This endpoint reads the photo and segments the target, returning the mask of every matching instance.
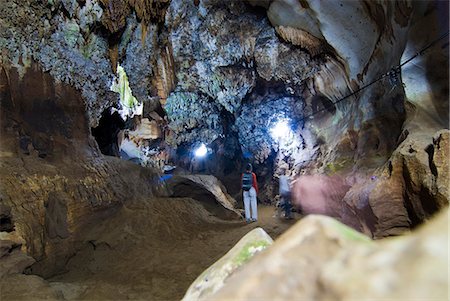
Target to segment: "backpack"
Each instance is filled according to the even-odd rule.
[[[245,191],[249,191],[253,185],[253,178],[252,173],[243,173],[242,180],[242,189]]]

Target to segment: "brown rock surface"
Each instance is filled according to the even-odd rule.
[[[26,268],[32,265],[35,261],[31,256],[26,255],[25,251],[22,247],[25,241],[14,232],[6,233],[8,232],[0,232],[0,280],[12,274],[22,273]]]
[[[64,269],[65,262],[73,254],[79,232],[94,221],[114,212],[122,203],[141,195],[152,195],[151,180],[154,172],[115,158],[102,156],[89,132],[88,122],[83,102],[78,92],[66,85],[55,83],[51,77],[33,65],[20,80],[15,69],[1,69],[1,82],[7,84],[0,87],[1,114],[0,183],[2,190],[2,206],[10,209],[9,219],[18,236],[23,237],[28,255],[32,256],[37,262],[31,270],[40,275],[49,276]]]
[[[66,300],[127,300],[181,300],[189,286],[205,269],[219,259],[246,234],[255,228],[263,227],[271,237],[277,237],[295,222],[294,220],[286,221],[273,217],[274,211],[273,207],[259,206],[259,222],[248,224],[234,220],[221,220],[214,216],[214,212],[209,211],[197,201],[189,198],[154,198],[136,200],[126,204],[109,218],[97,222],[82,235],[82,244],[78,245],[76,253],[67,263],[68,272],[48,279],[52,288],[62,292]]]
[[[426,131],[417,131],[406,138],[384,166],[371,174],[355,174],[356,181],[344,197],[342,206],[347,206],[352,209],[342,213],[340,217],[344,222],[376,238],[400,234],[425,222],[441,210],[449,205],[449,165],[448,161],[450,150],[448,146],[449,136],[449,130],[441,130],[432,135],[428,136]]]
[[[210,175],[176,175],[169,182],[169,188],[171,191],[171,195],[175,197],[189,197],[201,201],[204,206],[211,210],[213,207],[215,212],[218,216],[230,218],[241,218],[241,212],[236,207],[237,201],[227,193],[226,189],[218,179]],[[214,204],[210,202],[214,200],[224,209],[217,211],[218,207]]]
[[[25,301],[32,300],[64,300],[62,293],[57,291],[50,286],[49,283],[40,277],[33,275],[16,274],[1,280],[0,288],[0,297],[4,300],[21,300]]]
[[[448,295],[448,248],[447,244],[448,228],[448,209],[424,227],[411,235],[374,242],[351,229],[328,217],[318,216],[308,216],[285,233],[270,247],[230,277],[225,287],[210,298],[216,300],[355,300],[392,299],[396,300],[425,299],[444,300]]]

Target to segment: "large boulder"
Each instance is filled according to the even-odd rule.
[[[224,286],[228,278],[238,269],[249,262],[251,258],[271,245],[273,241],[269,235],[261,228],[255,228],[239,240],[237,244],[220,259],[201,274],[191,285],[182,300],[182,301],[205,300],[209,300],[214,293]]]
[[[320,216],[308,216],[287,231],[269,248],[231,276],[224,287],[209,298],[216,300],[246,300],[250,299],[273,300],[345,300],[358,299],[362,300],[377,299],[446,299],[448,291],[448,276],[447,237],[448,209],[423,228],[411,235],[374,242],[365,236],[328,217]]]
[[[236,208],[237,203],[235,199],[228,194],[225,188],[218,179],[210,175],[179,175],[172,177],[168,182],[168,186],[172,197],[190,197],[201,202],[204,207],[219,217],[236,219],[241,218],[241,211]]]

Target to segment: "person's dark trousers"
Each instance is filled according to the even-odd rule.
[[[285,212],[285,216],[286,218],[290,218],[291,216],[291,212],[292,206],[291,201],[291,197],[290,193],[285,193],[287,194],[282,194],[281,197],[283,201],[282,204],[283,204],[283,208]]]

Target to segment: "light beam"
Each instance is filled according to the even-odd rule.
[[[194,153],[196,157],[204,157],[207,153],[207,149],[204,143],[202,143],[195,151]]]

